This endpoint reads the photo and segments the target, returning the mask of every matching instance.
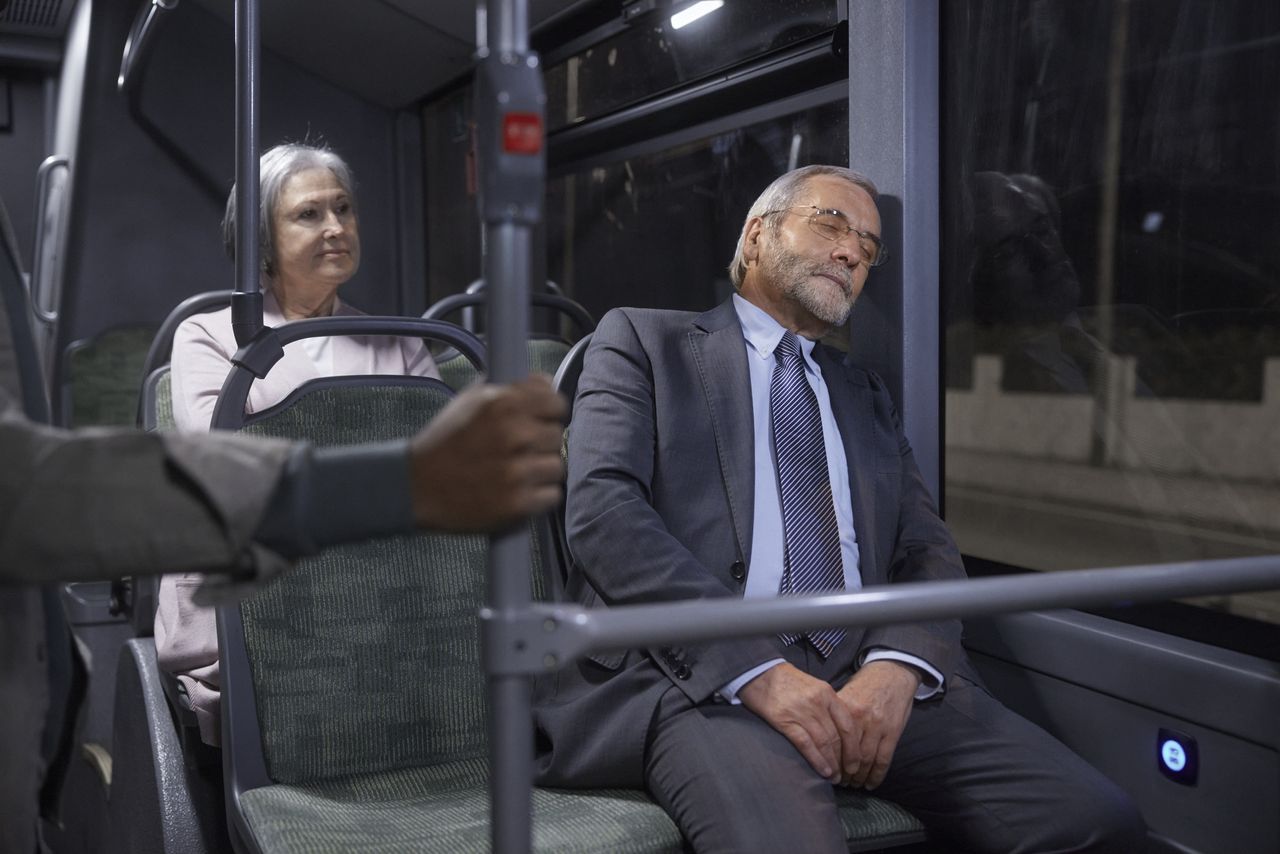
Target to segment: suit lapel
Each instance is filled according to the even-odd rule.
[[[744,340],[736,313],[730,300],[698,317],[689,332],[688,339],[710,413],[721,473],[728,497],[735,535],[742,561],[749,566],[753,518],[755,462],[751,391]]]
[[[874,523],[876,460],[874,397],[863,373],[846,368],[836,351],[820,346],[813,350],[828,390],[834,417],[841,435],[847,463],[855,532],[859,547],[860,570],[865,583],[881,582],[883,570],[876,559],[878,546]]]

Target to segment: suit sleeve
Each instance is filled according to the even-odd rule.
[[[736,596],[739,592],[728,587],[672,535],[651,500],[658,441],[656,426],[653,365],[632,323],[624,313],[613,310],[602,319],[586,355],[570,429],[566,526],[575,565],[606,605],[618,605]],[[695,702],[701,702],[738,675],[779,655],[779,647],[767,639],[725,641],[680,649],[655,648],[647,651],[655,664]]]
[[[887,573],[889,583],[964,579],[965,575],[961,558],[953,539],[939,515],[935,502],[920,472],[892,401],[882,383],[873,376],[873,383],[877,388],[877,408],[891,425],[900,463],[897,494],[897,525]],[[950,679],[961,656],[961,624],[959,620],[944,620],[925,623],[886,626],[870,629],[864,637],[862,655],[876,647],[900,651],[927,661],[943,676],[944,684]]]
[[[100,579],[155,572],[230,572],[244,576],[276,571],[283,563],[266,550],[251,541],[294,446],[287,443],[223,436],[182,437],[125,430],[66,431],[34,425],[0,392],[0,570],[0,581],[37,582],[56,580]]]

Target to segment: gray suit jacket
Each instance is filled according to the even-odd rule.
[[[191,438],[123,430],[67,432],[30,423],[0,381],[0,697],[0,781],[0,851],[35,851],[36,793],[43,775],[41,741],[48,704],[44,618],[38,589],[21,584],[112,578],[173,570],[221,571],[252,564],[260,574],[278,572],[286,563],[250,542],[292,447],[285,443],[222,435]]]
[[[566,529],[575,560],[567,592],[588,607],[742,595],[750,559],[754,489],[753,417],[745,341],[731,300],[704,314],[619,308],[603,317],[586,356],[570,432]],[[666,690],[682,690],[696,703],[711,700],[717,689],[757,664],[780,656],[781,642],[775,637],[709,643],[677,649],[655,647],[595,656],[539,680],[535,689],[539,782],[550,786],[641,786],[646,735],[658,701]],[[820,345],[815,348],[845,447],[864,585],[964,577],[960,556],[923,482],[887,390],[875,375],[849,364],[839,352]],[[947,680],[961,660],[959,621],[865,629],[853,628],[835,653],[853,667],[863,651],[880,646],[927,659]]]

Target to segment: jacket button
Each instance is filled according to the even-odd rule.
[[[746,572],[744,564],[741,560],[737,560],[731,565],[730,573],[733,579],[737,581],[742,581],[746,576]]]
[[[688,680],[691,675],[691,668],[686,664],[681,663],[674,670],[674,675],[680,680]]]

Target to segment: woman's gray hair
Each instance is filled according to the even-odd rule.
[[[274,275],[275,263],[273,213],[285,183],[295,174],[315,168],[327,168],[332,172],[342,189],[347,195],[353,210],[357,207],[353,174],[343,158],[328,148],[300,143],[287,143],[274,146],[260,157],[260,185],[258,237],[261,269],[268,276]],[[224,245],[229,255],[234,259],[236,231],[236,191],[233,185],[227,201],[225,216],[222,224]]]
[[[822,175],[832,175],[844,180],[868,193],[873,200],[878,198],[879,193],[873,182],[860,172],[846,167],[827,165],[810,165],[787,172],[773,181],[759,196],[749,210],[739,237],[735,253],[728,270],[735,289],[740,289],[747,267],[743,256],[747,225],[751,219],[787,209],[793,206],[809,179]],[[776,218],[770,225],[775,231],[778,227]]]

